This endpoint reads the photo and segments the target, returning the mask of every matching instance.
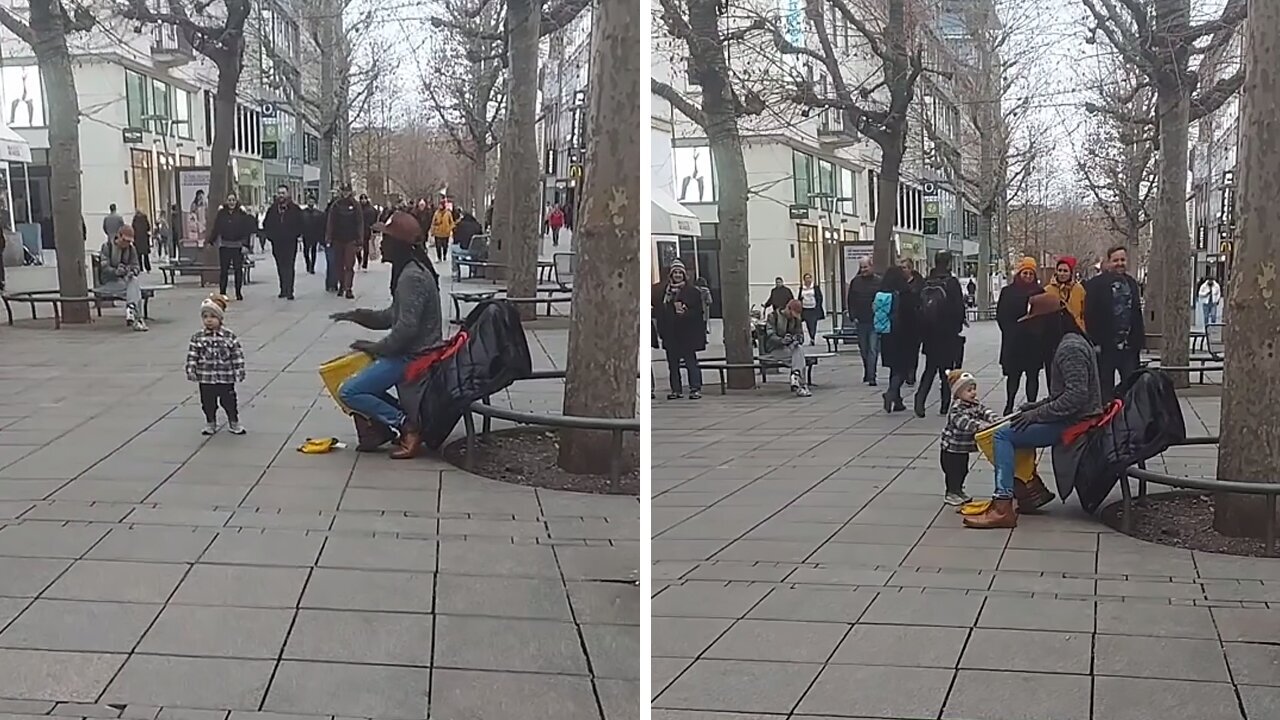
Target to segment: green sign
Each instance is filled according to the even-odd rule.
[[[127,144],[138,144],[143,142],[143,130],[139,128],[127,127],[122,129],[123,142]]]
[[[263,159],[268,159],[273,160],[278,159],[278,143],[273,140],[269,141],[263,141],[261,144],[261,154]]]
[[[805,220],[809,219],[809,207],[802,205],[789,205],[789,213],[790,219],[799,220]]]
[[[925,217],[923,220],[923,233],[926,235],[939,235],[939,222],[937,217]]]

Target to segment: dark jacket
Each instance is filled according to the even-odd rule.
[[[926,357],[932,359],[941,366],[948,367],[957,364],[959,353],[959,337],[965,321],[965,296],[959,281],[950,272],[934,269],[921,287],[928,285],[941,285],[946,293],[946,298],[941,320],[938,324],[932,325],[922,320],[921,327],[922,350]]]
[[[465,213],[462,218],[456,226],[454,230],[453,238],[460,248],[466,250],[470,249],[471,241],[474,236],[483,233],[483,229],[477,219],[469,213]]]
[[[282,206],[277,202],[273,203],[267,211],[263,221],[263,231],[267,238],[273,242],[296,242],[305,232],[305,221],[302,209],[292,201],[288,201]]]
[[[1116,351],[1118,342],[1113,309],[1113,283],[1118,280],[1126,283],[1130,289],[1130,324],[1127,349],[1132,352],[1138,352],[1145,348],[1145,326],[1142,308],[1140,288],[1136,280],[1127,274],[1119,275],[1109,272],[1105,272],[1085,282],[1085,297],[1084,318],[1089,338],[1095,345],[1107,351]]]
[[[917,366],[921,340],[919,312],[919,296],[915,293],[907,291],[895,293],[891,332],[880,336],[881,350],[880,354],[882,366],[900,372],[909,371]]]
[[[1010,377],[1019,373],[1039,371],[1049,359],[1049,354],[1040,338],[1036,337],[1027,325],[1018,321],[1027,314],[1029,297],[1045,292],[1038,283],[1026,284],[1016,282],[1001,289],[997,303],[996,318],[1001,334],[1000,362],[1004,375]]]
[[[355,198],[345,198],[339,197],[332,202],[327,210],[326,227],[326,241],[331,244],[343,245],[360,242],[364,237],[365,229],[364,214]]]
[[[768,298],[764,304],[765,308],[772,308],[778,311],[783,310],[789,302],[796,298],[792,290],[784,285],[780,286],[776,285],[772,289]]]
[[[325,240],[326,220],[325,212],[313,207],[302,209],[303,238],[306,243],[322,244]]]
[[[360,204],[363,215],[364,228],[363,229],[363,239],[367,240],[371,239],[373,230],[371,227],[379,221],[379,215],[377,207],[371,203],[367,204]]]
[[[693,283],[686,282],[676,298],[687,307],[683,314],[676,313],[673,301],[667,301],[667,282],[661,282],[652,287],[652,310],[658,336],[661,340],[663,348],[681,353],[698,352],[706,348],[706,333],[701,292]]]
[[[846,301],[846,306],[852,319],[861,323],[873,323],[873,315],[872,304],[875,294],[880,291],[881,278],[878,274],[864,275],[860,273],[849,282]]]
[[[377,356],[398,357],[413,356],[442,342],[442,325],[439,289],[435,278],[429,270],[417,263],[409,263],[399,275],[390,306],[380,310],[358,309],[346,314],[351,321],[371,330],[389,330],[388,334],[374,344],[369,353]]]
[[[257,230],[257,220],[240,206],[231,209],[223,205],[218,211],[215,219],[212,237],[215,245],[219,247],[245,247],[250,245],[252,236]]]
[[[151,236],[152,226],[148,217],[144,214],[135,214],[132,219],[131,224],[135,237],[135,246],[140,254],[146,254],[151,252]]]

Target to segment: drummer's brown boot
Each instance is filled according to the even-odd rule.
[[[395,433],[385,425],[380,422],[372,421],[359,415],[352,415],[356,429],[358,442],[356,449],[359,452],[375,452],[387,443],[395,439]]]
[[[411,459],[417,457],[421,445],[420,436],[417,430],[406,425],[402,429],[398,445],[390,454],[391,459],[402,460]]]
[[[1029,482],[1024,483],[1018,480],[1014,481],[1014,493],[1019,512],[1035,512],[1055,499],[1055,495],[1047,488],[1042,479],[1037,473]]]
[[[1013,499],[1003,498],[993,498],[989,507],[981,514],[964,518],[963,523],[965,527],[977,529],[1008,529],[1017,527],[1017,511]]]

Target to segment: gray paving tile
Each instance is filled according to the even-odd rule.
[[[634,681],[603,679],[595,679],[597,695],[600,699],[604,720],[637,720],[640,716],[640,682]]]
[[[165,562],[195,562],[215,538],[216,532],[205,529],[150,527],[129,528],[119,527],[113,529],[88,553],[87,558],[105,560],[127,560]]]
[[[978,627],[1032,630],[1049,630],[1065,632],[1092,633],[1095,625],[1093,601],[1044,598],[1027,598],[991,596],[986,599],[977,623]]]
[[[0,577],[4,577],[4,582],[0,584],[0,596],[17,597],[35,597],[52,584],[71,564],[70,560],[31,558],[16,558],[0,557]]]
[[[172,598],[172,602],[177,604],[279,608],[293,608],[297,606],[310,571],[302,568],[260,568],[243,566],[201,565],[193,567]]]
[[[437,612],[444,614],[501,616],[505,617],[553,619],[567,622],[572,619],[564,585],[558,580],[545,579],[439,575],[436,586]]]
[[[104,703],[129,703],[197,709],[254,710],[259,708],[274,666],[273,661],[132,655],[101,698]]]
[[[205,510],[179,507],[138,507],[124,519],[129,524],[163,526],[220,528],[230,519],[232,511]]]
[[[303,510],[326,511],[336,511],[344,491],[343,487],[290,486],[259,484],[238,504],[244,507],[253,507],[261,509],[278,509],[296,511]]]
[[[312,567],[320,554],[325,537],[321,535],[308,535],[298,532],[272,531],[264,532],[244,531],[239,533],[225,532],[219,535],[201,558],[202,562],[211,563],[267,566]]]
[[[313,609],[338,609],[432,613],[434,576],[426,573],[411,573],[387,571],[369,571],[317,568],[312,573],[301,602],[301,607]]]
[[[186,574],[189,566],[181,564],[149,563],[114,561],[81,560],[76,562],[51,586],[44,592],[43,597],[49,598],[79,600],[100,600],[133,603],[165,603]]]
[[[159,611],[161,606],[151,605],[51,600],[35,600],[0,636],[0,647],[79,652],[131,652]]]
[[[525,620],[439,615],[437,619],[435,641],[435,661],[438,666],[468,669],[487,669],[564,674],[586,674],[587,668],[578,634],[573,624],[539,620]]]
[[[32,508],[22,516],[24,521],[39,520],[82,522],[96,522],[117,523],[132,510],[132,505],[126,504],[75,502],[77,501],[60,501]]]
[[[941,717],[945,720],[1011,720],[1014,716],[1021,720],[1090,720],[1089,702],[1090,680],[1087,676],[969,670],[961,670],[957,675]],[[1114,715],[1095,715],[1095,717],[1112,719]],[[1141,702],[1141,697],[1135,696],[1136,701]]]
[[[703,657],[720,659],[824,663],[850,627],[845,624],[763,620],[739,620],[704,653]]]
[[[300,610],[283,654],[286,659],[429,667],[431,663],[433,618],[429,615],[347,611]]]
[[[651,652],[654,657],[669,657],[692,658],[698,657],[733,624],[733,620],[705,618],[662,618],[653,622],[651,626]]]
[[[638,626],[598,625],[582,625],[580,629],[590,661],[591,673],[593,677],[640,682],[640,673],[641,652]]]
[[[699,660],[653,701],[654,710],[688,708],[708,713],[719,711],[751,713],[755,712],[788,714],[804,694],[823,666],[815,664],[780,663],[716,660]]]
[[[709,583],[691,583],[686,585],[668,588],[654,598],[651,606],[654,616],[675,617],[707,617],[738,618],[743,616],[762,598],[769,593],[769,587],[727,587],[721,584]]]
[[[0,667],[5,669],[0,674],[0,697],[38,700],[80,702],[93,702],[99,697],[125,661],[125,655],[90,653],[53,652],[32,650],[0,649]]]
[[[71,481],[50,497],[56,500],[72,500],[86,502],[131,503],[140,503],[146,498],[161,484],[161,480],[105,480],[81,478]]]
[[[1280,646],[1268,644],[1225,643],[1225,650],[1233,681],[1240,684],[1280,687]]]
[[[871,717],[914,718],[936,718],[946,698],[952,675],[950,670],[918,668],[898,668],[844,665],[829,665],[823,670],[797,707],[800,714],[842,714]]]
[[[1119,678],[1097,677],[1094,686],[1094,716],[1111,720],[1168,720],[1172,718],[1185,718],[1199,720],[1241,720],[1239,706],[1231,685],[1226,683],[1190,683],[1181,681],[1135,678]]]
[[[6,626],[15,618],[30,604],[31,600],[24,598],[0,598],[0,630]]]
[[[1275,642],[1280,636],[1280,619],[1274,611],[1254,609],[1213,608],[1212,613],[1223,641],[1262,642]]]
[[[78,558],[83,555],[106,534],[107,529],[99,526],[67,526],[53,522],[32,522],[0,528],[0,556],[43,558]]]
[[[1241,686],[1238,691],[1246,714],[1246,720],[1265,720],[1269,718],[1280,717],[1280,688],[1273,687]]]
[[[960,662],[960,667],[968,669],[1081,674],[1090,674],[1092,639],[1089,633],[1070,633],[1058,631],[1039,631],[978,628],[972,632]]]
[[[423,572],[435,572],[437,559],[437,543],[433,540],[424,540],[352,537],[335,535],[328,538],[318,564],[323,567],[372,570],[397,570]],[[471,568],[477,574],[484,568]]]
[[[663,658],[654,656],[650,659],[651,682],[651,699],[659,695],[688,667],[693,663],[693,658]]]
[[[459,541],[455,540],[445,540],[439,544],[439,569],[440,573],[494,575],[524,577],[560,578],[560,572],[552,547],[539,545],[518,545],[480,540]]]
[[[624,545],[611,547],[590,547],[556,546],[555,551],[564,578],[569,581],[586,580],[638,580],[639,552],[638,548]]]
[[[840,644],[831,660],[833,664],[881,665],[912,667],[955,668],[969,633],[965,628],[916,627],[899,625],[855,625]]]
[[[926,546],[918,546],[907,555],[902,564],[911,567],[934,568],[943,568],[959,570],[994,570],[1001,561],[1001,556],[1005,551],[1001,548],[948,547]]]
[[[1230,680],[1221,644],[1215,640],[1176,638],[1158,638],[1127,636],[1100,636],[1096,639],[1095,660],[1095,673],[1105,675],[1183,680],[1217,681],[1226,682]]]
[[[274,659],[278,657],[293,618],[292,610],[171,605],[164,610],[138,646],[138,652],[151,654],[258,659]]]
[[[575,618],[579,623],[602,624],[629,624],[638,625],[640,620],[640,595],[639,588],[618,583],[584,582],[572,582],[567,585],[568,594]]]
[[[915,592],[910,590],[897,593],[889,592],[881,593],[862,616],[861,622],[880,624],[928,625],[958,627],[971,627],[976,622],[984,597],[944,591]]]
[[[422,668],[283,661],[277,670],[263,709],[283,713],[296,713],[327,716],[331,713],[347,717],[384,718],[410,718],[427,716],[430,670]]]
[[[1096,571],[1096,554],[1092,552],[1079,552],[1062,550],[1018,549],[1012,548],[1005,551],[998,567],[1003,570],[1014,570],[1051,572],[1092,573]]]
[[[1156,637],[1217,639],[1218,635],[1213,618],[1208,608],[1160,605],[1145,603],[1115,602],[1099,602],[1096,607],[1098,634],[1130,635]]]
[[[590,681],[584,678],[550,675],[503,673],[485,673],[460,670],[442,669],[435,671],[433,681],[432,716],[444,718],[483,718],[487,720],[524,720],[532,717],[571,720],[598,720],[599,716]],[[610,709],[619,703],[606,704],[606,720],[625,720],[625,715],[610,715]],[[638,694],[631,718],[639,717]],[[609,696],[602,692],[602,703]]]

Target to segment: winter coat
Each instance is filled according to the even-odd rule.
[[[1047,362],[1049,353],[1043,342],[1026,324],[1018,321],[1028,313],[1029,297],[1045,292],[1038,283],[1026,284],[1015,282],[1001,289],[996,306],[996,320],[1001,333],[1000,363],[1005,376],[1011,377],[1024,372],[1038,372]]]
[[[303,238],[306,243],[321,244],[325,242],[326,217],[324,212],[314,207],[302,209]]]
[[[667,297],[667,282],[655,284],[652,290],[652,313],[656,323],[656,328],[663,348],[682,354],[703,351],[706,346],[706,329],[703,313],[703,304],[700,290],[691,283],[686,282],[675,299],[684,304],[687,310],[682,314],[677,314],[672,300]]]
[[[135,238],[134,245],[140,254],[147,254],[151,252],[151,235],[152,227],[149,218],[144,214],[135,214],[131,221],[131,225]]]
[[[455,226],[455,222],[452,213],[445,209],[439,209],[432,216],[430,232],[432,237],[437,238],[446,238],[451,236]]]
[[[919,313],[919,295],[908,291],[895,293],[890,333],[880,335],[880,354],[882,366],[893,371],[906,372],[918,366],[919,349],[921,342],[921,333]]]
[[[465,213],[454,229],[453,236],[454,240],[462,250],[470,250],[471,240],[475,235],[483,233],[483,229],[477,219],[469,213]]]
[[[103,223],[103,231],[108,240],[114,239],[121,228],[125,226],[125,222],[119,214],[113,211],[104,218]]]
[[[772,308],[777,311],[782,311],[791,300],[795,299],[795,296],[789,287],[775,285],[764,305],[767,308]]]
[[[250,245],[252,236],[258,229],[256,218],[245,211],[241,205],[231,209],[224,206],[219,208],[215,219],[213,233],[213,242],[218,247],[246,247]]]
[[[1073,282],[1069,285],[1064,287],[1054,278],[1045,289],[1046,292],[1059,298],[1082,330],[1086,330],[1087,326],[1084,316],[1085,301],[1087,292],[1083,284],[1079,282]]]
[[[946,295],[944,306],[942,310],[940,322],[932,325],[921,318],[921,331],[922,349],[925,356],[941,367],[946,368],[958,367],[958,361],[960,353],[960,336],[965,320],[965,298],[963,290],[957,278],[949,272],[935,269],[924,283],[926,285],[938,285],[942,287]]]
[[[860,323],[873,323],[873,315],[872,304],[875,294],[880,290],[881,276],[874,274],[868,275],[858,274],[849,282],[846,301],[846,306],[852,319]]]
[[[441,343],[442,339],[442,321],[439,290],[436,279],[431,271],[416,262],[410,262],[401,272],[396,282],[390,307],[380,310],[357,309],[346,314],[352,322],[373,330],[389,330],[388,334],[374,344],[369,351],[373,355],[391,357],[413,356]]]
[[[547,220],[548,224],[551,229],[561,229],[564,225],[565,217],[563,212],[558,208],[551,210]]]
[[[357,201],[351,198],[338,198],[328,207],[326,223],[326,240],[328,244],[345,245],[355,243],[359,243],[364,236],[364,216]]]
[[[302,209],[291,201],[287,201],[283,206],[277,202],[272,204],[266,213],[263,223],[263,231],[266,237],[274,243],[279,242],[296,242],[306,231],[304,215]]]
[[[137,276],[141,271],[139,255],[136,247],[132,245],[122,248],[113,241],[107,241],[100,247],[100,256],[98,286],[106,286],[125,280],[131,276]]]
[[[804,334],[803,320],[799,317],[792,317],[783,312],[775,312],[766,320],[765,352],[772,353],[794,346],[803,342]]]
[[[373,225],[379,222],[379,213],[375,205],[361,203],[360,207],[363,214],[363,240],[367,241],[372,239]]]
[[[1128,310],[1130,325],[1126,339],[1128,352],[1140,352],[1145,346],[1145,327],[1141,299],[1141,289],[1135,279],[1128,275],[1105,272],[1091,279],[1085,284],[1084,315],[1090,340],[1097,346],[1106,351],[1116,351],[1119,341],[1113,305],[1115,283],[1123,283],[1128,286],[1130,297]]]

